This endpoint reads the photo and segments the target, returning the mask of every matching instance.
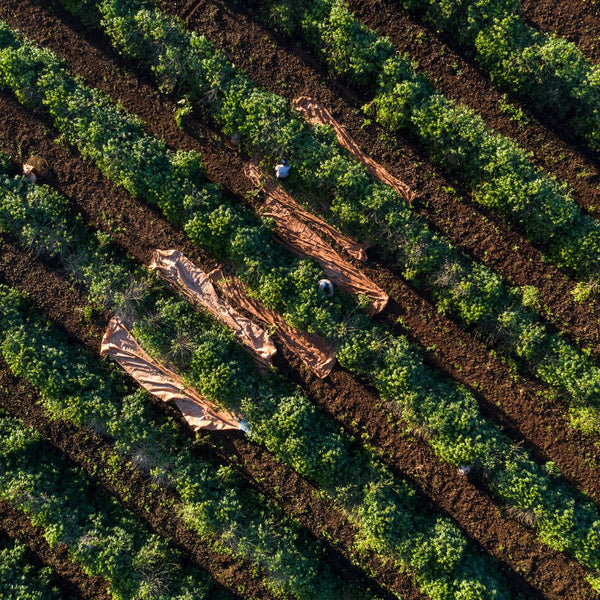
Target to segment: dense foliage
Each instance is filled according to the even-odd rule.
[[[62,597],[57,583],[57,579],[53,574],[52,569],[48,567],[40,567],[32,563],[31,559],[25,547],[19,543],[0,536],[0,596],[8,600],[58,600]]]
[[[372,381],[384,396],[402,404],[408,419],[428,435],[429,440],[441,457],[454,463],[479,461],[489,474],[492,489],[505,501],[531,512],[539,519],[538,526],[542,539],[551,545],[571,552],[586,565],[597,569],[599,558],[597,532],[600,522],[592,505],[573,494],[572,490],[533,461],[526,452],[517,450],[493,425],[481,418],[474,398],[465,390],[452,384],[424,366],[421,355],[403,338],[393,336],[382,327],[371,325],[361,316],[359,334],[336,326],[336,310],[342,310],[342,304],[322,300],[317,314],[311,316],[329,337],[337,336],[340,361]],[[36,108],[45,107],[59,129],[87,155],[93,155],[109,176],[114,168],[124,169],[119,181],[124,181],[134,193],[141,193],[131,184],[142,165],[152,163],[163,166],[157,184],[173,198],[184,196],[182,189],[192,198],[199,193],[193,182],[199,180],[196,169],[189,178],[169,174],[172,157],[120,112],[113,109],[99,93],[88,90],[70,76],[54,58],[12,37],[0,54],[4,85],[11,87],[23,102],[37,96]],[[104,139],[107,148],[136,148],[137,163],[110,163],[112,152],[101,153],[91,145],[95,139]],[[264,245],[257,253],[245,255],[244,268],[252,261],[253,274],[260,271],[263,283],[269,281],[266,267],[273,258],[270,245]],[[300,292],[292,301],[271,285],[272,304],[279,302],[283,306],[312,290],[313,297],[318,303],[314,283],[317,272],[298,280]],[[432,585],[426,591],[445,597],[452,588],[436,588]],[[479,583],[463,592],[476,595],[484,592]],[[75,125],[64,116],[77,109],[79,117]],[[203,203],[196,203],[194,217],[203,218]],[[240,214],[240,209],[234,205],[227,205],[231,215]],[[115,139],[114,131],[127,131],[128,135]],[[382,513],[382,523],[387,523],[390,512]],[[34,84],[26,75],[37,71]],[[424,566],[430,567],[432,557],[428,557]],[[257,278],[249,278],[250,283],[256,286]],[[5,39],[12,34],[4,28]],[[150,154],[140,155],[141,147]],[[134,180],[141,185],[149,185],[138,179]],[[448,566],[458,566],[455,559]],[[446,585],[460,585],[456,580]]]
[[[300,473],[316,481],[327,494],[344,508],[361,533],[356,542],[361,546],[395,558],[415,570],[422,586],[442,598],[489,589],[497,590],[496,597],[503,597],[502,586],[491,566],[482,561],[450,522],[422,510],[413,489],[390,473],[388,469],[338,431],[331,421],[318,412],[301,392],[273,371],[262,378],[234,340],[232,333],[195,311],[187,303],[148,289],[138,295],[138,305],[135,309],[135,334],[145,347],[161,361],[168,357],[183,371],[189,383],[213,400],[233,409],[242,409],[251,426],[251,436]],[[94,374],[91,358],[62,343],[59,336],[33,317],[26,319],[13,318],[5,324],[7,339],[19,349],[5,347],[2,354],[13,370],[28,379],[42,392],[46,408],[53,414],[80,424],[92,424],[114,437],[117,448],[131,458],[137,459],[137,446],[109,419],[115,406],[84,391],[89,388],[97,392],[106,389],[108,373],[103,377],[104,389]],[[10,195],[12,212],[19,202],[22,207],[36,205],[35,198],[45,198],[53,213],[31,215],[26,233],[19,229],[17,220],[9,230],[23,240],[51,225],[59,235],[72,230],[66,200],[45,186],[33,185],[18,176],[20,193]],[[85,232],[80,224],[78,254],[82,264],[91,264],[86,280],[78,280],[93,291],[106,272],[123,271],[129,266],[105,240],[103,257],[99,260],[94,248],[95,235]],[[451,562],[440,549],[450,544],[454,547]],[[32,356],[42,352],[48,357],[45,364]],[[64,363],[50,360],[57,353],[65,359]],[[72,363],[78,364],[76,375],[68,372]],[[28,353],[28,357],[18,361],[17,356]],[[52,255],[61,260],[60,249]],[[300,596],[313,591],[294,592]],[[174,483],[177,490],[185,482]],[[119,386],[114,382],[113,395]],[[9,221],[5,210],[5,227]]]
[[[391,132],[404,132],[417,139],[424,151],[434,163],[441,165],[447,172],[472,188],[474,200],[500,214],[510,222],[515,224],[557,264],[583,277],[596,277],[600,267],[600,224],[579,209],[567,186],[546,175],[533,165],[531,153],[525,151],[510,139],[490,131],[478,113],[437,93],[427,78],[416,71],[409,58],[398,54],[386,58],[373,54],[371,71],[378,79],[363,80],[364,69],[356,73],[352,83],[368,85],[374,98],[367,111],[374,111],[377,121]],[[344,0],[310,0],[297,4],[295,10],[283,17],[283,11],[277,9],[286,4],[283,0],[256,0],[275,26],[305,39],[334,74],[337,68],[327,51],[329,37],[334,36],[344,40],[347,47],[360,43],[371,32],[349,13]],[[462,8],[466,3],[445,3]],[[354,27],[347,27],[348,20],[354,21]],[[596,91],[590,91],[590,97],[595,98]],[[548,101],[553,102],[552,96],[547,94]],[[585,85],[597,85],[586,80]]]
[[[600,372],[587,357],[559,336],[549,333],[534,309],[535,295],[531,289],[519,290],[509,289],[498,275],[463,254],[445,239],[430,230],[411,208],[390,189],[369,177],[366,171],[339,148],[328,128],[310,129],[283,99],[254,86],[243,74],[236,70],[202,37],[186,31],[178,21],[136,2],[90,1],[85,4],[84,17],[102,28],[119,51],[151,67],[161,88],[177,91],[207,105],[226,132],[242,130],[244,144],[250,149],[271,155],[279,146],[285,146],[295,159],[290,185],[298,191],[319,190],[318,200],[330,197],[330,220],[360,237],[376,240],[397,264],[407,279],[431,295],[440,311],[446,311],[460,318],[465,325],[475,327],[484,340],[492,339],[499,351],[508,353],[543,381],[560,391],[571,402],[573,423],[586,432],[597,432],[599,425]],[[293,16],[305,9],[303,4],[296,4],[290,8]],[[301,324],[308,328],[312,321],[306,318]],[[231,229],[225,229],[222,235],[231,235]],[[286,19],[287,27],[295,21]],[[182,59],[172,59],[175,52]]]
[[[3,467],[0,473],[0,497],[29,515],[33,524],[42,528],[46,539],[51,546],[61,543],[66,544],[73,559],[80,562],[88,574],[103,576],[108,581],[112,597],[118,600],[150,597],[158,599],[185,600],[213,599],[228,600],[230,595],[215,588],[206,573],[190,567],[182,567],[180,553],[154,534],[132,513],[121,506],[116,500],[100,491],[80,470],[71,466],[34,432],[15,419],[0,413],[0,457]],[[7,567],[0,563],[0,574]],[[12,584],[18,586],[19,577]]]
[[[540,31],[525,22],[521,5],[518,0],[470,0],[459,2],[443,0],[399,0],[401,4],[441,32],[448,35],[450,40],[464,50],[500,85],[523,97],[543,115],[548,113],[559,117],[587,144],[596,152],[600,153],[600,68],[585,58],[575,44],[554,34]]]

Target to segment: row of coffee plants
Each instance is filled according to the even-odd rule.
[[[531,155],[510,139],[490,131],[478,113],[437,93],[428,79],[416,71],[408,57],[395,54],[384,59],[374,54],[372,70],[379,74],[376,82],[367,82],[374,96],[367,110],[373,110],[378,122],[392,132],[403,132],[415,138],[429,158],[457,179],[472,188],[475,201],[501,215],[519,228],[556,263],[583,278],[597,276],[600,266],[600,224],[582,212],[572,198],[568,186],[546,175],[533,164]],[[364,39],[357,31],[370,32],[350,14],[343,0],[313,0],[296,4],[293,11],[283,12],[282,7],[288,5],[282,0],[256,0],[277,28],[303,38],[332,72],[336,73],[336,65],[331,59],[328,41],[332,36],[338,38],[340,47],[352,48]],[[354,27],[348,27],[347,22],[354,22]],[[362,70],[355,73],[359,78]]]
[[[400,4],[439,31],[450,36],[451,42],[457,45],[496,81],[509,90],[525,98],[542,114],[546,113],[558,116],[596,153],[600,153],[600,115],[598,111],[598,99],[600,95],[600,68],[585,58],[575,44],[552,33],[546,33],[529,26],[524,19],[521,4],[518,0],[470,0],[458,3],[441,0],[400,0]]]
[[[324,562],[324,551],[293,523],[283,517],[259,494],[250,490],[231,467],[200,455],[191,448],[193,441],[187,438],[173,421],[154,407],[142,389],[129,394],[121,372],[107,366],[78,347],[69,344],[64,335],[30,309],[24,298],[14,290],[2,285],[0,289],[0,325],[4,341],[0,349],[2,356],[16,375],[22,377],[38,390],[43,408],[51,418],[60,418],[78,425],[86,425],[108,438],[118,453],[151,476],[158,485],[170,487],[178,493],[181,501],[168,507],[217,552],[225,552],[254,562],[265,571],[265,584],[275,595],[286,594],[299,599],[338,598],[342,584]]]
[[[557,335],[550,334],[531,305],[535,300],[534,293],[524,299],[522,293],[507,288],[496,274],[465,256],[446,240],[430,231],[421,219],[389,188],[372,180],[363,168],[341,151],[326,128],[310,129],[283,99],[256,87],[233,67],[204,37],[186,31],[181,23],[134,0],[123,2],[89,0],[84,4],[86,21],[101,27],[118,51],[141,62],[154,71],[160,88],[184,94],[194,102],[208,102],[213,115],[227,133],[240,132],[246,148],[262,151],[273,158],[282,146],[293,156],[294,168],[289,185],[298,190],[317,190],[331,199],[331,219],[343,228],[363,238],[376,239],[394,258],[406,278],[432,296],[439,309],[453,314],[469,327],[475,326],[485,339],[492,338],[499,348],[517,357],[528,370],[566,396],[572,405],[573,423],[586,432],[599,432],[598,398],[600,393],[600,373],[588,358]],[[294,4],[293,14],[300,9]],[[74,11],[73,1],[68,6]]]
[[[413,490],[406,483],[396,480],[387,469],[364,451],[356,448],[350,439],[338,432],[332,422],[319,413],[300,392],[275,373],[260,376],[249,358],[234,341],[232,334],[192,308],[168,295],[147,291],[145,295],[137,293],[138,303],[134,330],[139,341],[160,360],[168,357],[187,374],[188,382],[210,398],[234,410],[242,409],[251,426],[251,437],[271,450],[276,456],[319,484],[349,515],[361,532],[360,545],[397,559],[417,573],[417,579],[425,590],[431,590],[432,597],[478,597],[485,590],[497,589],[500,598],[503,586],[492,564],[480,559],[455,527],[448,521],[423,512]],[[47,230],[55,232],[63,247],[55,246],[49,255],[68,264],[76,251],[80,268],[86,265],[85,276],[76,271],[76,281],[93,291],[106,281],[106,272],[128,273],[127,264],[110,247],[105,236],[102,256],[98,254],[96,237],[84,240],[84,226],[69,217],[66,200],[46,187],[29,183],[19,177],[0,181],[0,226],[24,242],[42,240]],[[68,412],[64,403],[58,414],[72,420],[99,421],[98,407],[73,401],[71,391]],[[19,373],[39,388],[44,380],[53,381],[68,374],[46,370],[42,380],[27,374],[38,370],[30,363],[20,367]],[[113,279],[111,307],[123,307],[122,295]],[[4,356],[13,366],[15,351]],[[45,246],[35,242],[38,251]],[[128,280],[121,280],[123,290]]]
[[[67,345],[59,335],[33,316],[29,320],[15,314],[3,325],[7,341],[1,352],[12,370],[40,390],[45,408],[52,416],[91,427],[113,439],[117,450],[161,481],[169,481],[183,499],[186,523],[198,532],[220,536],[222,545],[232,544],[239,555],[259,562],[274,578],[273,588],[280,586],[281,562],[297,565],[298,572],[288,565],[288,579],[283,587],[300,597],[329,597],[332,577],[319,568],[319,552],[304,545],[293,525],[281,523],[279,518],[261,512],[259,500],[241,493],[241,482],[236,479],[237,491],[217,482],[224,475],[213,465],[214,474],[208,479],[209,463],[200,467],[189,453],[189,442],[169,428],[173,426],[150,406],[144,406],[145,393],[127,394],[120,372],[102,369],[91,356]],[[144,314],[149,323],[159,323],[162,319],[161,307],[167,311],[174,308],[160,293],[156,279],[116,252],[109,235],[89,231],[79,216],[70,213],[68,200],[47,187],[33,184],[21,177],[9,176],[10,167],[6,161],[0,183],[0,229],[11,233],[26,247],[58,261],[76,284],[83,287],[92,306],[116,311],[128,321]],[[230,333],[204,320],[204,338],[221,340],[223,354],[241,352]],[[173,337],[174,357],[182,350],[177,347],[185,333]],[[240,512],[230,513],[223,508],[234,500]],[[264,538],[268,551],[255,552]],[[211,507],[208,499],[218,491],[220,495]],[[173,463],[172,458],[176,452],[186,456]],[[242,380],[247,375],[239,368],[235,375]],[[302,588],[313,590],[312,595],[303,595]],[[318,585],[312,580],[316,575],[323,580]],[[197,507],[204,505],[203,510],[196,514]],[[290,444],[298,441],[290,435]],[[251,373],[254,367],[244,364]]]
[[[39,567],[32,563],[28,555],[27,549],[19,543],[2,536],[0,540],[0,598],[12,598],[22,600],[61,600],[61,591],[57,584],[57,580],[50,567]]]
[[[36,433],[17,420],[0,413],[0,455],[3,467],[0,473],[0,497],[28,515],[34,525],[42,528],[50,547],[60,543],[66,544],[73,559],[80,563],[88,574],[103,576],[108,582],[112,597],[119,600],[128,600],[145,597],[185,600],[216,598],[223,600],[231,598],[229,594],[218,590],[205,572],[191,567],[181,567],[181,554],[148,529],[136,516],[111,497],[102,492],[79,470],[73,467]]]
[[[347,299],[319,296],[316,284],[322,273],[310,263],[287,256],[269,238],[268,231],[237,205],[230,203],[214,188],[196,187],[194,180],[202,186],[198,157],[188,152],[188,163],[198,167],[189,177],[183,178],[177,160],[181,155],[167,152],[159,142],[147,136],[135,121],[110,105],[100,93],[86,88],[69,74],[56,58],[47,51],[37,49],[15,35],[4,24],[2,32],[5,42],[0,53],[0,73],[3,85],[11,88],[22,102],[45,110],[66,139],[77,146],[84,155],[92,156],[108,175],[117,171],[132,190],[158,203],[167,202],[165,212],[173,217],[174,202],[181,202],[175,218],[200,245],[209,246],[222,259],[234,259],[253,293],[303,327],[303,323],[330,339],[337,346],[339,362],[372,382],[384,397],[401,405],[407,419],[425,434],[440,457],[455,464],[479,461],[489,478],[492,490],[506,502],[536,515],[541,539],[552,546],[569,552],[584,564],[593,568],[600,566],[600,540],[597,535],[600,524],[595,507],[530,458],[528,453],[517,450],[495,425],[482,418],[473,395],[426,367],[421,353],[406,338],[393,335],[382,326],[374,324]],[[239,240],[241,234],[245,240],[264,240],[259,247],[246,243],[244,256],[235,256],[230,240]],[[225,227],[210,228],[211,202],[221,202],[215,209]],[[188,227],[187,219],[207,224],[201,229]],[[145,170],[147,165],[156,165],[156,172]],[[123,156],[124,160],[114,164],[114,156]],[[292,277],[294,285],[285,289]],[[350,307],[352,320],[345,309]]]

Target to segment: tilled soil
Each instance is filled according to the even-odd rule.
[[[529,25],[547,32],[552,32],[576,44],[588,59],[596,63],[600,63],[600,5],[594,0],[562,0],[558,2],[554,0],[521,0],[521,5],[524,16]]]
[[[356,415],[361,414],[361,427],[375,422],[380,431],[375,439],[385,455],[390,445],[400,444],[391,463],[407,473],[415,473],[414,481],[420,483],[426,495],[431,494],[434,502],[449,512],[467,532],[501,561],[506,560],[513,587],[539,597],[526,581],[532,581],[545,592],[542,597],[565,597],[569,590],[577,590],[581,598],[592,597],[580,573],[561,556],[536,547],[533,537],[523,527],[509,521],[499,519],[496,527],[489,527],[495,511],[484,494],[449,467],[437,463],[423,440],[414,439],[402,445],[403,437],[391,431],[383,416],[373,420],[373,407],[378,400],[343,371],[336,371],[331,381],[310,381],[310,377],[297,377],[315,399],[320,398],[323,406],[339,405],[337,416],[346,423],[352,422],[345,415],[353,403],[358,406]],[[147,261],[152,250],[167,245],[183,248],[186,253],[200,259],[207,258],[187,247],[181,235],[174,231],[153,211],[131,199],[122,191],[115,191],[105,184],[93,168],[63,151],[49,140],[44,147],[43,120],[32,126],[34,118],[26,114],[5,97],[0,109],[14,116],[20,115],[12,133],[2,140],[2,145],[7,145],[12,134],[21,142],[21,156],[39,151],[38,144],[53,155],[54,173],[50,182],[69,195],[85,212],[89,222],[111,231],[124,247],[140,260]],[[152,132],[161,135],[175,147],[200,149],[206,158],[209,174],[237,193],[241,193],[249,186],[236,169],[240,163],[231,157],[224,159],[222,148],[218,141],[207,137],[197,140],[178,131],[165,115],[172,114],[172,106],[165,100],[158,101],[140,81],[97,67],[104,59],[96,46],[93,68],[79,38],[58,25],[49,15],[42,14],[42,26],[36,21],[38,31],[52,31],[52,40],[46,39],[47,45],[56,42],[65,51],[74,48],[73,53],[65,58],[74,69],[82,68],[88,82],[98,86],[105,85],[127,108],[127,102],[132,103],[136,112],[149,120]],[[391,314],[395,316],[404,311],[413,314],[404,299]],[[416,444],[418,450],[408,455],[409,446]],[[513,533],[505,538],[500,533],[505,528]],[[31,128],[40,130],[38,136],[31,137]],[[408,468],[406,456],[412,456],[413,465]],[[462,498],[469,493],[474,498],[468,502]],[[290,376],[302,371],[291,367]],[[477,513],[472,512],[480,501],[482,506]],[[522,579],[515,572],[523,570],[524,574]],[[511,558],[518,550],[520,559]],[[487,385],[493,385],[493,373]],[[81,56],[78,64],[73,54]],[[454,352],[459,357],[464,350]],[[423,326],[428,335],[430,327]],[[477,514],[473,521],[469,514]],[[509,542],[511,550],[504,550]]]
[[[87,575],[80,566],[70,558],[68,548],[63,544],[59,544],[51,548],[44,538],[42,529],[33,525],[26,515],[15,508],[7,501],[1,500],[0,505],[0,533],[16,540],[26,547],[35,561],[40,566],[47,566],[52,568],[55,580],[59,586],[65,600],[108,600],[110,596],[108,590],[107,582],[101,577]]]
[[[335,118],[345,126],[361,147],[393,174],[416,190],[420,198],[415,204],[415,209],[437,229],[475,258],[503,275],[514,286],[532,285],[540,290],[542,303],[548,306],[543,315],[574,341],[590,347],[592,352],[600,355],[597,343],[600,337],[597,325],[600,304],[593,299],[582,306],[574,301],[572,293],[574,285],[560,270],[545,262],[539,251],[531,246],[527,240],[491,214],[456,199],[449,191],[455,183],[446,179],[428,163],[413,145],[400,138],[394,138],[395,149],[391,149],[385,140],[390,138],[381,129],[373,125],[365,127],[362,118],[357,117],[355,109],[369,98],[361,98],[324,78],[309,56],[294,45],[274,35],[235,6],[216,0],[212,2],[172,2],[163,4],[163,8],[187,18],[188,25],[205,34],[257,83],[291,100],[301,95],[309,95],[330,109]],[[277,71],[277,81],[271,74]]]

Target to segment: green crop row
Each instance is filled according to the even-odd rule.
[[[273,509],[263,497],[249,489],[230,467],[200,456],[191,449],[192,442],[179,431],[177,425],[152,406],[142,389],[128,395],[121,372],[108,368],[78,347],[69,345],[63,335],[28,308],[23,298],[13,290],[4,286],[0,290],[0,325],[4,339],[0,352],[14,374],[24,378],[38,389],[44,409],[52,417],[91,427],[111,440],[116,450],[136,466],[149,474],[157,484],[172,487],[181,496],[180,515],[183,522],[217,550],[253,561],[266,571],[265,584],[276,594],[287,594],[301,599],[336,598],[341,585],[323,561],[323,550],[295,525]]]
[[[60,600],[61,593],[51,567],[39,567],[30,561],[26,548],[17,542],[0,537],[0,597],[7,599],[22,600]]]
[[[263,377],[253,367],[250,359],[234,341],[232,334],[182,302],[156,292],[143,294],[138,287],[135,332],[142,345],[160,360],[167,357],[185,372],[189,383],[215,401],[235,410],[242,409],[251,426],[251,437],[271,450],[277,457],[317,483],[346,510],[361,532],[359,543],[364,547],[398,559],[416,571],[425,588],[437,589],[438,598],[442,592],[444,579],[453,582],[443,596],[476,597],[475,592],[486,588],[478,581],[486,570],[487,589],[498,589],[497,597],[503,597],[494,567],[477,557],[456,528],[447,521],[423,513],[412,489],[404,482],[395,480],[388,470],[337,431],[331,422],[311,406],[303,394],[273,372]],[[116,272],[137,275],[136,271],[113,251],[105,237],[102,257],[98,255],[96,237],[85,233],[83,224],[69,215],[67,201],[47,187],[29,183],[22,177],[0,180],[0,226],[25,242],[43,237],[48,230],[56,233],[62,247],[57,244],[49,255],[64,263],[63,254],[67,251],[66,261],[75,251],[80,266],[89,266],[85,273],[74,271],[75,280],[89,289],[96,289],[106,278],[106,273]],[[71,393],[66,409],[64,399],[59,415],[84,422],[99,421],[98,406],[73,400]],[[114,299],[108,305],[123,310],[122,293],[129,279],[121,277],[118,285],[112,285]],[[21,373],[39,387],[42,380],[52,381],[60,375],[45,371],[42,378],[33,379],[28,373],[37,371],[31,364],[21,366]]]
[[[585,58],[575,44],[552,33],[545,33],[526,24],[519,0],[469,0],[460,3],[443,0],[400,0],[400,4],[444,34],[450,34],[452,43],[457,45],[496,81],[505,88],[523,97],[534,106],[539,113],[555,115],[569,126],[573,132],[596,152],[600,153],[600,68]]]
[[[552,546],[567,551],[590,568],[600,567],[600,541],[597,535],[600,524],[595,508],[512,444],[498,429],[480,415],[475,398],[465,389],[447,380],[424,365],[422,355],[403,337],[396,337],[383,327],[370,323],[364,314],[354,311],[353,322],[338,319],[347,300],[323,298],[317,294],[316,285],[320,272],[306,261],[287,262],[298,267],[285,271],[282,251],[273,249],[265,230],[244,217],[244,227],[218,231],[220,236],[228,232],[235,239],[243,230],[246,240],[258,230],[266,243],[251,253],[252,246],[245,246],[248,253],[239,260],[240,274],[258,296],[287,316],[307,323],[337,344],[339,361],[372,382],[384,397],[400,405],[408,421],[423,432],[440,457],[455,464],[478,461],[488,474],[493,491],[506,502],[536,516],[541,539]],[[124,170],[123,180],[156,187],[143,193],[147,197],[184,202],[177,214],[178,221],[207,219],[205,192],[195,186],[192,180],[172,175],[175,154],[167,152],[121,111],[116,110],[97,92],[93,92],[71,77],[52,54],[27,44],[3,26],[0,56],[0,80],[4,86],[13,89],[21,100],[47,112],[63,135],[86,155],[94,157],[107,173],[117,168]],[[220,197],[222,211],[230,216],[229,224],[236,222],[245,211]],[[292,277],[297,285],[287,290],[279,278]],[[227,246],[218,235],[211,247],[227,250]],[[112,156],[127,155],[128,161],[111,164]],[[146,171],[146,178],[139,175],[148,164],[155,164],[158,171]],[[183,225],[193,239],[196,231]],[[141,155],[140,148],[158,153]],[[217,189],[212,188],[212,198],[218,198]],[[219,258],[236,258],[225,252]],[[207,234],[211,228],[204,226],[201,233]],[[271,268],[276,259],[280,268]],[[134,166],[132,156],[139,160]]]
[[[572,198],[568,186],[546,175],[533,165],[531,153],[525,151],[510,139],[490,131],[478,113],[439,94],[427,78],[415,70],[408,57],[396,54],[385,58],[373,54],[372,72],[378,73],[377,81],[353,80],[369,86],[374,95],[373,102],[366,109],[374,111],[377,121],[391,132],[404,132],[416,138],[431,160],[471,188],[476,202],[498,213],[517,226],[556,263],[584,278],[597,276],[600,265],[600,224],[582,212]],[[282,0],[256,0],[262,10],[267,11],[271,21],[277,28],[304,38],[331,71],[338,74],[328,51],[328,35],[341,39],[340,46],[351,48],[362,40],[357,31],[371,32],[349,13],[344,0],[312,0],[296,4],[293,10],[287,11],[288,4]],[[355,25],[351,28],[346,25],[351,20]]]
[[[3,467],[0,473],[0,497],[29,515],[33,524],[43,529],[45,538],[51,546],[61,543],[66,544],[73,559],[81,564],[87,573],[104,577],[108,582],[112,598],[122,600],[147,597],[184,600],[216,598],[223,599],[230,598],[229,594],[217,590],[207,573],[194,568],[180,566],[180,554],[148,529],[135,515],[98,489],[81,471],[71,466],[34,432],[19,421],[0,413],[0,455]]]
[[[319,567],[319,551],[304,546],[293,526],[261,513],[259,499],[214,483],[225,474],[214,465],[215,474],[208,479],[209,464],[199,468],[189,453],[189,443],[169,429],[151,407],[142,405],[146,394],[139,392],[130,397],[126,393],[120,373],[100,368],[87,354],[70,347],[54,332],[33,316],[29,319],[15,314],[4,323],[6,342],[1,351],[11,368],[40,390],[46,410],[56,418],[66,419],[78,425],[88,425],[113,439],[116,449],[160,481],[170,481],[184,501],[186,522],[198,532],[220,536],[223,543],[231,543],[238,554],[259,562],[273,576],[275,589],[281,585],[279,574],[282,562],[298,565],[298,572],[287,565],[288,579],[282,587],[301,597],[328,597],[332,576]],[[123,317],[130,320],[142,315],[156,326],[163,318],[162,313],[179,309],[161,294],[155,278],[116,252],[109,235],[89,231],[81,219],[70,213],[68,200],[47,187],[29,183],[22,177],[11,177],[6,169],[0,179],[0,229],[12,233],[25,245],[60,262],[73,281],[84,289],[93,306],[115,310]],[[204,319],[203,337],[224,343],[225,353],[241,353],[230,333]],[[174,358],[180,351],[181,335],[175,335],[173,341]],[[261,540],[268,542],[268,551],[255,552]],[[239,506],[239,512],[224,511],[230,501]],[[188,458],[174,462],[170,459],[177,451]],[[210,506],[210,494],[218,492],[220,497]],[[318,584],[311,580],[316,572],[322,581]],[[305,595],[301,588],[313,589],[312,595]],[[238,369],[236,375],[242,379],[247,375]],[[244,363],[243,367],[253,371],[252,365]],[[239,488],[242,483],[228,477]],[[234,529],[236,539],[228,541]],[[35,329],[43,332],[36,338]],[[197,507],[204,506],[201,511],[196,515]]]
[[[393,257],[407,279],[431,295],[440,310],[455,314],[469,327],[475,326],[484,339],[492,338],[500,350],[515,357],[530,371],[570,400],[573,423],[585,432],[599,432],[600,373],[587,356],[569,344],[560,336],[549,333],[533,307],[536,301],[535,290],[520,291],[508,289],[499,276],[461,253],[445,239],[430,231],[422,220],[389,188],[372,180],[366,171],[340,150],[327,128],[310,129],[283,99],[254,86],[202,37],[186,31],[179,22],[139,3],[89,0],[85,6],[86,20],[101,26],[117,50],[152,69],[161,88],[187,95],[192,101],[207,104],[225,132],[242,131],[245,147],[275,155],[274,149],[285,146],[293,157],[294,166],[290,186],[300,190],[315,190],[331,199],[330,219],[361,238],[374,239]]]

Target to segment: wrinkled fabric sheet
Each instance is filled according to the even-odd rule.
[[[328,237],[337,244],[352,257],[364,262],[367,258],[365,250],[366,244],[358,242],[338,231],[330,225],[315,215],[305,210],[282,188],[278,185],[272,182],[267,182],[264,187],[265,191],[272,197],[276,199],[279,204],[284,207],[295,217],[310,225],[313,229]],[[260,174],[256,165],[252,163],[247,163],[244,168],[245,175],[257,186],[262,186]]]
[[[344,259],[307,224],[301,221],[292,210],[280,202],[281,189],[275,182],[267,182],[262,188],[267,198],[259,211],[262,215],[272,218],[276,225],[280,243],[292,252],[302,257],[310,257],[318,262],[329,279],[343,290],[355,296],[363,295],[371,301],[366,311],[372,315],[382,311],[389,300],[389,296],[358,269]],[[252,171],[252,178],[259,173]]]
[[[313,124],[324,124],[333,127],[337,135],[339,144],[345,148],[358,160],[364,164],[373,176],[391,187],[406,199],[409,203],[413,200],[415,195],[408,185],[404,183],[392,175],[380,165],[362,151],[353,139],[347,132],[346,129],[337,123],[328,110],[313,99],[306,96],[302,96],[294,100],[294,107],[301,112],[306,120]]]
[[[320,336],[302,332],[292,327],[277,313],[265,307],[260,303],[247,295],[244,284],[233,277],[225,277],[220,269],[210,272],[211,279],[227,299],[263,322],[276,327],[276,335],[280,342],[294,354],[320,378],[328,377],[336,362],[335,351],[328,346]]]
[[[150,268],[154,270],[178,292],[184,295],[191,303],[204,308],[234,331],[235,335],[243,344],[249,348],[254,359],[262,368],[266,369],[272,365],[272,358],[277,350],[267,333],[257,325],[237,312],[218,295],[208,275],[204,272],[178,250],[155,250]]]
[[[109,323],[102,341],[101,354],[110,356],[143,387],[155,396],[166,402],[173,401],[181,412],[187,423],[195,430],[239,430],[238,420],[234,414],[226,410],[217,408],[191,388],[186,388],[180,376],[153,360],[139,345],[120,320],[113,318]]]

